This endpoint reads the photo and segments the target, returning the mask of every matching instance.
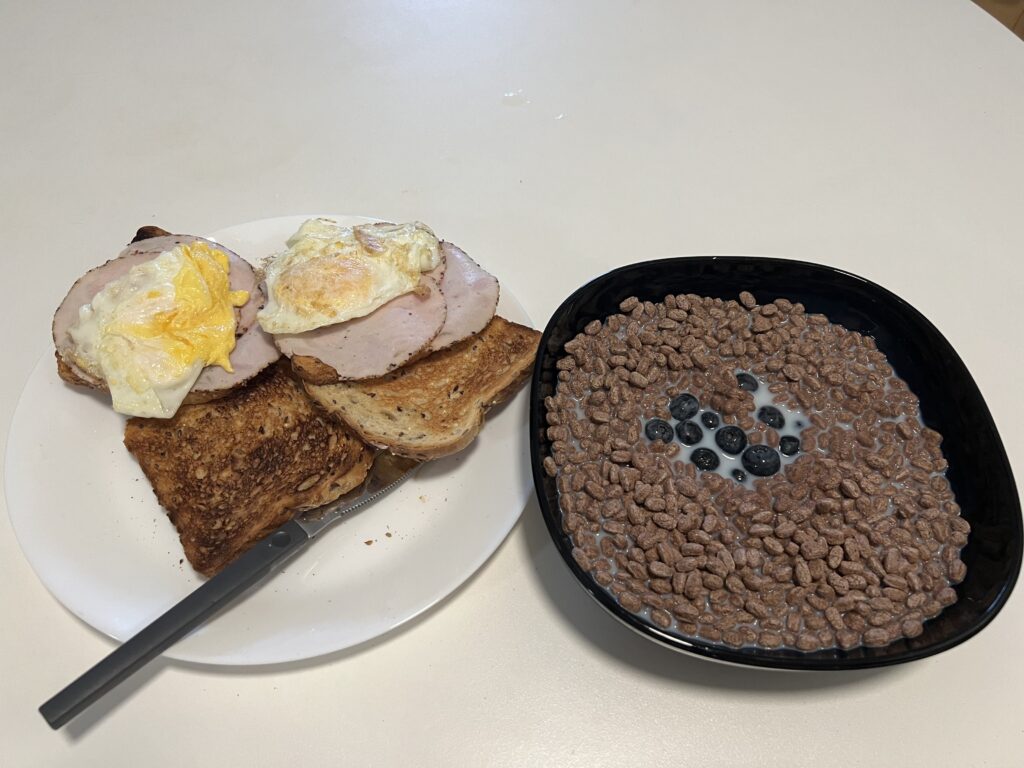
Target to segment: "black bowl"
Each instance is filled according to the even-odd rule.
[[[927,657],[960,644],[988,625],[1006,602],[1020,571],[1024,538],[1020,503],[1008,459],[988,408],[971,375],[951,345],[923,315],[893,293],[860,277],[822,265],[778,259],[739,257],[685,257],[645,262],[619,268],[586,284],[566,300],[552,316],[542,337],[532,383],[530,421],[532,466],[536,490],[547,528],[564,561],[585,590],[616,618],[634,630],[669,647],[726,662],[779,669],[836,670],[885,666]],[[947,475],[963,514],[971,526],[970,540],[960,555],[967,566],[967,578],[956,587],[958,601],[926,624],[921,635],[879,648],[832,649],[805,653],[788,649],[733,648],[671,633],[626,610],[572,559],[572,543],[562,527],[555,482],[543,471],[542,462],[551,449],[546,433],[544,398],[554,392],[557,380],[556,361],[564,355],[563,346],[590,322],[618,312],[618,303],[633,294],[643,300],[661,301],[668,294],[690,293],[732,299],[747,289],[763,304],[781,297],[804,303],[807,311],[826,315],[831,321],[873,337],[898,374],[919,397],[924,423],[944,435],[943,450],[949,465]]]

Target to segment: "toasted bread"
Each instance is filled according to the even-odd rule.
[[[191,566],[204,575],[213,575],[256,541],[292,517],[296,511],[328,503],[363,482],[373,460],[373,452],[350,431],[319,409],[291,376],[286,362],[277,363],[242,389],[213,403],[182,406],[172,419],[129,419],[123,442],[138,461],[177,530]]]
[[[334,368],[315,357],[304,355],[292,355],[291,360],[293,371],[305,382],[316,384],[330,384],[338,381],[338,373]]]
[[[469,445],[481,429],[486,410],[513,395],[531,373],[540,336],[539,332],[495,316],[480,333],[401,368],[381,378],[325,385],[305,384],[306,389],[314,399],[367,442],[388,449],[395,454],[420,459],[432,459],[459,451]]]

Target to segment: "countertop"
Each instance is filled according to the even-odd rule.
[[[622,263],[672,255],[747,254],[782,256],[838,266],[882,284],[922,310],[961,353],[989,404],[1019,478],[1024,468],[1024,417],[1020,408],[1019,304],[1024,288],[1024,98],[1024,44],[968,0],[837,2],[369,2],[217,3],[8,3],[0,13],[0,217],[6,333],[0,408],[0,435],[6,436],[18,397],[34,363],[49,350],[50,316],[71,283],[146,223],[198,234],[265,217],[325,210],[429,222],[494,270],[541,327],[564,297],[590,278]],[[357,765],[799,765],[1014,765],[1024,753],[1024,727],[1019,708],[1024,601],[1019,588],[994,623],[961,647],[899,668],[839,674],[778,673],[732,668],[672,653],[628,632],[586,597],[556,554],[532,499],[510,536],[474,577],[434,609],[382,638],[327,657],[267,668],[220,668],[160,660],[62,731],[52,732],[35,709],[113,646],[69,613],[43,588],[19,549],[6,514],[0,515],[0,602],[7,617],[0,634],[0,762],[7,766],[352,764]]]

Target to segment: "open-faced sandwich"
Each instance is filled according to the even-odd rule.
[[[195,569],[210,576],[297,512],[327,503],[363,483],[378,449],[420,459],[435,458],[464,449],[480,431],[487,408],[510,397],[529,375],[539,339],[538,332],[496,316],[499,282],[455,246],[441,241],[423,224],[342,226],[328,219],[310,219],[258,271],[238,255],[209,240],[146,226],[120,255],[75,282],[54,316],[53,331],[58,373],[67,383],[109,391],[114,409],[129,416],[124,438],[179,532],[185,554]]]
[[[515,392],[531,371],[540,333],[496,316],[499,282],[454,245],[439,241],[426,226],[418,224],[342,227],[324,218],[307,221],[288,242],[288,249],[269,260],[266,266],[267,303],[257,318],[306,384],[310,396],[369,443],[403,456],[429,460],[466,448],[480,430],[486,410]]]
[[[220,397],[245,383],[281,356],[271,339],[255,320],[265,298],[252,265],[216,243],[194,236],[174,235],[155,227],[145,227],[119,256],[88,272],[74,284],[54,315],[52,330],[59,376],[70,383],[110,391],[114,410],[131,416],[172,417],[182,403],[204,402]]]

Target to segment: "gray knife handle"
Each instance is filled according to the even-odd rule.
[[[266,576],[274,566],[299,550],[309,541],[309,536],[295,521],[289,521],[254,545],[236,560],[127,641],[42,705],[38,710],[53,729],[58,729],[236,598],[248,588]]]

